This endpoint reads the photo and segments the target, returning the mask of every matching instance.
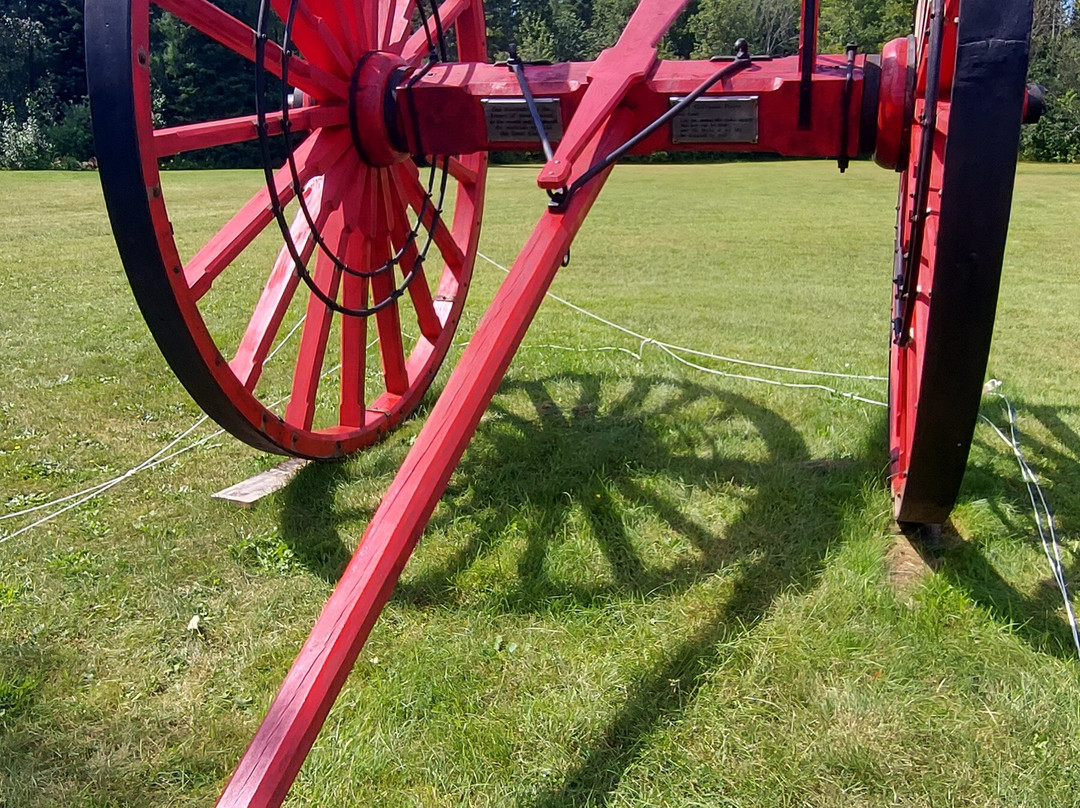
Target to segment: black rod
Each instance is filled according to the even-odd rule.
[[[518,55],[516,43],[509,43],[509,57],[507,64],[515,76],[518,82],[535,127],[538,133],[546,159],[550,161],[554,156],[554,152],[542,121],[535,101],[524,74],[524,64]]]
[[[798,126],[801,130],[811,128],[812,124],[812,78],[817,56],[818,14],[818,0],[802,0],[802,16],[800,32],[799,64],[800,76],[800,88]]]
[[[923,115],[920,124],[922,128],[918,161],[916,167],[911,238],[904,258],[906,267],[898,292],[899,314],[894,323],[894,339],[899,346],[904,347],[911,341],[909,330],[916,303],[927,216],[934,142],[937,126],[939,89],[944,31],[944,0],[935,0],[931,15],[929,40],[926,46],[927,58],[926,84]]]

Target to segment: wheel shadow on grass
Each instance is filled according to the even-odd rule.
[[[477,525],[469,541],[440,564],[400,584],[394,599],[425,608],[458,599],[456,579],[498,552],[512,549],[518,558],[516,579],[494,583],[493,611],[548,613],[563,606],[586,608],[620,599],[633,602],[676,595],[717,573],[734,582],[720,609],[698,621],[702,627],[675,645],[658,664],[642,673],[606,728],[591,738],[579,764],[558,784],[532,801],[535,808],[606,805],[623,777],[646,748],[653,731],[682,714],[712,670],[721,663],[728,640],[751,632],[781,592],[812,587],[842,533],[844,515],[882,471],[885,452],[881,439],[867,440],[850,459],[814,459],[799,433],[778,414],[747,397],[663,378],[634,378],[611,404],[600,387],[608,382],[596,375],[565,375],[546,380],[508,381],[458,475],[449,507],[435,529],[462,520]],[[605,580],[595,582],[587,569],[574,575],[551,570],[560,527],[573,517],[610,568]],[[691,548],[675,561],[651,562],[626,526],[627,516],[644,512]],[[671,489],[696,489],[731,500],[731,510],[711,522],[690,516],[684,500],[671,497]],[[866,433],[884,436],[876,423]],[[522,398],[533,412],[522,415]]]
[[[1038,457],[1041,461],[1038,473],[1046,477],[1052,488],[1052,498],[1059,531],[1075,534],[1080,523],[1080,513],[1076,510],[1080,504],[1080,435],[1061,417],[1065,412],[1075,417],[1078,411],[1077,406],[1053,407],[1045,405],[1036,405],[1025,408],[1049,433],[1058,445],[1054,446],[1042,441],[1035,441],[1028,435],[1021,435],[1021,445],[1030,446],[1031,459]]]
[[[620,597],[659,597],[677,593],[724,566],[767,549],[785,555],[783,546],[741,541],[737,534],[689,516],[685,504],[672,491],[715,490],[729,502],[730,512],[746,511],[750,534],[786,532],[795,507],[802,523],[811,525],[824,519],[815,491],[802,482],[825,479],[853,464],[840,460],[831,466],[812,461],[801,437],[784,419],[748,398],[661,377],[634,377],[612,403],[603,399],[604,376],[560,375],[553,380],[507,381],[447,491],[447,507],[433,519],[429,532],[443,532],[458,522],[474,525],[466,540],[437,565],[401,580],[392,599],[420,607],[444,605],[458,597],[458,578],[514,540],[523,545],[517,555],[517,575],[511,588],[500,592],[494,608],[512,612],[548,612],[554,607],[585,607]],[[647,563],[626,523],[641,509],[694,550],[663,565]],[[603,556],[608,570],[601,580],[585,580],[579,575],[559,574],[553,561],[569,529],[584,532]],[[551,388],[574,388],[573,403],[555,403],[562,396]],[[784,496],[755,510],[751,502],[763,499],[784,491]],[[687,408],[697,408],[693,418],[682,418]]]
[[[963,538],[950,520],[939,535],[925,534],[914,537],[912,543],[929,566],[999,621],[1006,624],[1035,651],[1064,659],[1075,659],[1077,652],[1069,625],[1061,616],[1062,598],[1046,561],[1046,578],[1027,594],[1005,578],[988,558],[978,537]],[[1062,418],[1060,413],[1073,407],[1057,408],[1042,405],[1024,408],[1024,412],[1038,420],[1057,445],[1025,433],[1020,436],[1021,448],[1038,475],[1054,510],[1059,539],[1068,532],[1068,525],[1076,523],[1075,507],[1080,495],[1080,437]],[[962,499],[983,500],[1010,535],[1031,537],[1026,540],[1042,553],[1041,542],[1034,530],[1028,490],[1016,465],[1013,474],[1002,476],[994,466],[971,463],[965,479]],[[1075,587],[1080,571],[1080,560],[1064,547],[1065,579]],[[1006,445],[993,438],[976,437],[976,442],[989,452],[1011,452]],[[1001,413],[996,407],[985,413],[997,424],[1005,423]],[[1014,513],[1005,503],[1018,505]]]
[[[341,537],[339,525],[361,519],[368,515],[355,511],[343,511],[335,505],[336,493],[340,487],[349,485],[352,479],[346,464],[336,463],[311,463],[302,468],[282,491],[279,527],[281,538],[292,552],[296,561],[311,573],[332,584],[338,581],[350,559],[352,553]]]
[[[1024,594],[1002,575],[987,557],[977,541],[961,537],[952,522],[947,522],[938,538],[916,537],[911,542],[929,567],[991,615],[993,619],[1007,625],[1035,651],[1062,659],[1075,659],[1077,653],[1068,624],[1057,614],[1062,602],[1057,586],[1049,579],[1040,583],[1032,594]],[[1068,580],[1075,580],[1080,566],[1074,563],[1065,573]]]

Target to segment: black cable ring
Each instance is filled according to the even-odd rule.
[[[352,276],[368,278],[376,277],[391,271],[398,265],[411,244],[415,243],[433,188],[434,177],[429,177],[427,193],[417,217],[417,224],[412,227],[404,245],[384,264],[377,269],[364,271],[351,268],[323,240],[303,196],[291,143],[286,140],[287,157],[299,206],[306,220],[315,243],[339,270]],[[350,113],[350,128],[355,145],[359,139],[354,115],[353,98],[360,69],[370,56],[370,52],[363,56],[354,71],[350,86],[350,97],[348,101]],[[287,90],[288,63],[284,62],[282,69],[281,95],[283,126],[283,132],[286,136],[291,129],[288,121],[289,109]],[[283,38],[283,52],[287,53],[298,0],[292,0]],[[321,291],[314,288],[305,275],[306,268],[301,262],[302,270],[300,274],[309,288],[318,295]],[[420,254],[422,262],[430,248],[431,240],[429,232],[429,238]],[[261,103],[262,94],[257,91],[256,104]],[[291,229],[285,238],[291,240]],[[402,289],[408,286],[408,282],[403,281]],[[444,199],[440,198],[439,211]],[[409,278],[416,274],[414,269]],[[437,224],[437,216],[432,225]]]
[[[292,0],[282,39],[281,99],[282,103],[282,130],[296,199],[309,226],[312,238],[338,270],[355,276],[371,278],[393,270],[411,246],[415,245],[420,227],[424,226],[428,233],[423,249],[419,250],[413,266],[393,292],[373,306],[356,309],[343,306],[318,287],[307,268],[293,239],[276,186],[269,146],[270,142],[265,105],[265,78],[262,67],[265,59],[268,0],[261,0],[255,42],[257,131],[271,209],[277,221],[297,274],[317,299],[330,309],[345,316],[368,317],[390,306],[403,296],[423,266],[434,238],[434,229],[439,226],[448,180],[448,159],[443,160],[438,204],[432,206],[432,226],[426,227],[424,222],[434,189],[438,160],[431,162],[425,198],[416,220],[402,246],[393,257],[377,269],[364,271],[351,268],[325,244],[304,199],[290,134],[288,91],[288,71],[290,59],[291,32],[299,0]],[[429,47],[428,63],[409,83],[410,88],[438,61],[421,1],[418,5]],[[436,0],[431,0],[439,51],[445,55],[446,47]],[[350,128],[355,129],[354,116],[350,115]],[[354,78],[365,60],[365,55],[355,73]]]

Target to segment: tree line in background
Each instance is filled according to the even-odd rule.
[[[81,0],[8,0],[0,16],[0,168],[77,168],[91,164],[93,148],[85,75]],[[162,126],[252,113],[252,65],[167,14],[155,13],[153,20],[154,111]],[[491,58],[503,58],[514,41],[525,59],[558,61],[591,59],[616,41],[637,0],[485,0]],[[1025,129],[1021,155],[1032,160],[1080,162],[1080,18],[1073,14],[1075,0],[1035,0],[1030,77],[1047,87],[1050,107],[1040,124]],[[755,54],[788,55],[797,52],[800,0],[694,0],[662,41],[662,55],[667,58],[702,58],[731,53],[735,39],[747,38]],[[862,51],[876,53],[886,41],[911,31],[915,0],[821,0],[820,49],[837,52],[848,42],[857,43]],[[249,147],[241,146],[183,158],[183,165],[250,165],[254,153]],[[259,0],[218,0],[218,5],[244,21],[256,19]]]

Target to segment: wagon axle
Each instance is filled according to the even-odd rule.
[[[918,0],[913,35],[887,43],[880,60],[855,52],[817,53],[818,0],[803,0],[799,54],[788,58],[751,57],[746,46],[726,61],[661,61],[659,42],[690,0],[641,0],[617,43],[591,63],[490,65],[482,0],[263,0],[256,29],[205,0],[151,0],[201,34],[254,63],[256,115],[158,128],[153,110],[149,0],[87,0],[85,11],[89,83],[101,179],[120,254],[140,308],[166,358],[193,398],[227,430],[259,449],[317,459],[339,458],[373,444],[417,407],[452,343],[477,255],[489,151],[544,149],[538,185],[553,195],[449,379],[219,803],[224,806],[279,806],[589,211],[620,156],[661,151],[734,151],[847,160],[866,154],[899,173],[889,385],[890,485],[898,521],[940,524],[956,501],[978,412],[1004,252],[1021,119],[1038,107],[1038,95],[1025,92],[1032,0]],[[182,152],[258,140],[267,183],[192,254],[182,257],[161,180],[160,163]],[[215,301],[255,300],[241,334],[213,318]],[[290,369],[269,361],[299,332]],[[275,225],[282,235],[276,259],[259,252]],[[274,162],[270,139],[284,134],[287,160]],[[273,15],[284,33],[278,43],[266,34]],[[276,100],[268,76],[281,80]]]

